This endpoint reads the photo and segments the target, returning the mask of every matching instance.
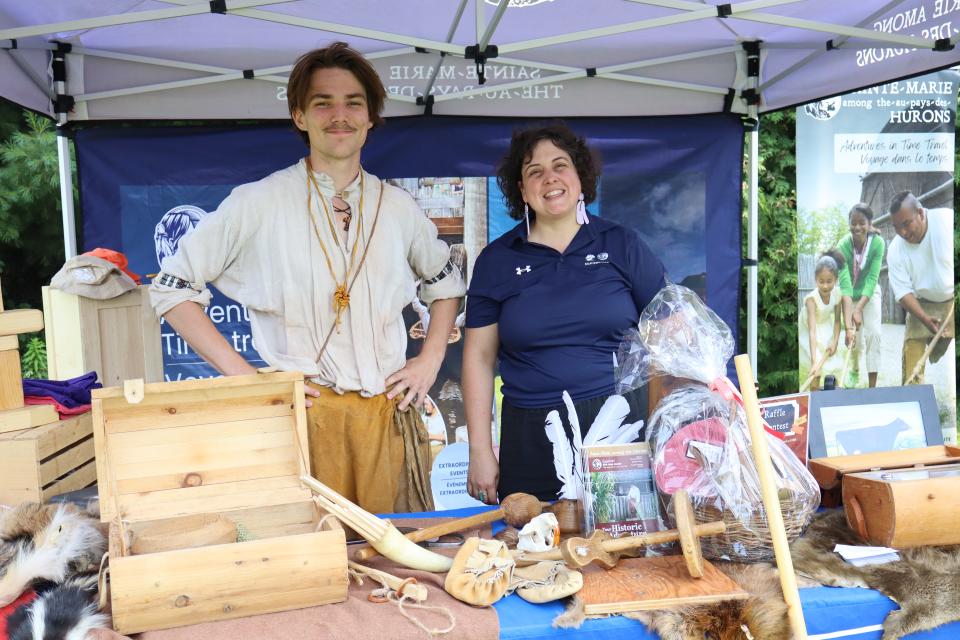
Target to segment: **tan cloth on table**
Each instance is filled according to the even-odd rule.
[[[908,312],[906,322],[902,352],[902,383],[906,383],[934,335],[917,317]],[[929,359],[932,364],[938,362],[948,349],[951,341],[955,336],[955,320],[952,319],[934,348],[931,352]],[[919,304],[927,315],[944,320],[954,304],[954,299],[943,302],[934,302],[918,299]],[[915,384],[922,384],[924,379],[925,362],[923,363]]]
[[[388,399],[384,393],[367,399],[354,391],[340,394],[328,388],[320,388],[320,398],[312,398],[312,405],[307,411],[311,470],[314,477],[371,513],[387,513],[405,511],[428,511],[433,509],[429,480],[429,445],[428,436],[417,411],[411,408],[401,412],[396,409],[396,400]]]
[[[381,585],[366,578],[361,587],[351,581],[346,602],[303,609],[200,624],[166,630],[146,632],[135,636],[140,640],[365,640],[423,640],[429,636],[402,616],[395,604],[369,602],[366,596]],[[496,640],[499,636],[499,620],[495,609],[491,607],[478,608],[459,602],[443,590],[444,574],[429,573],[401,567],[392,561],[378,556],[362,563],[368,566],[385,571],[402,578],[414,577],[429,590],[426,605],[446,607],[454,616],[457,626],[450,632],[440,637],[446,640]],[[430,629],[449,625],[448,617],[429,611],[408,611]],[[446,521],[451,518],[393,520],[398,526],[409,525],[424,527]],[[457,549],[434,548],[439,554],[454,555]],[[475,529],[463,532],[465,537],[481,533]],[[484,535],[490,537],[489,526],[484,526]],[[351,545],[350,554],[359,547]],[[117,636],[110,636],[108,640],[117,640]]]
[[[368,398],[384,392],[385,379],[405,366],[407,334],[402,311],[417,295],[427,307],[436,299],[462,298],[466,289],[459,269],[451,265],[449,273],[444,273],[451,257],[448,245],[437,237],[437,230],[408,193],[362,170],[362,212],[360,176],[344,189],[341,197],[354,211],[345,249],[326,219],[323,204],[330,208],[335,189],[332,179],[324,174],[314,174],[324,200],[307,191],[307,166],[302,159],[295,165],[276,172],[259,181],[236,187],[220,206],[180,240],[176,253],[163,260],[161,271],[188,284],[184,287],[158,276],[150,286],[150,301],[159,316],[186,300],[208,307],[211,297],[208,283],[247,307],[257,351],[268,364],[284,371],[300,371],[339,391],[359,391]],[[334,292],[346,275],[352,280],[361,253],[370,246],[350,294],[349,305],[325,349],[320,349],[335,323]],[[353,267],[347,273],[351,250],[358,233],[362,233]],[[373,226],[382,189],[382,202],[375,232]],[[330,273],[323,249],[329,254],[334,274]],[[308,196],[314,219],[308,213]]]

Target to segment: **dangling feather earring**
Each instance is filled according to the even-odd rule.
[[[526,224],[527,236],[529,240],[530,233],[529,210],[528,204],[524,201],[524,217]]]
[[[578,202],[576,206],[576,215],[578,224],[589,224],[589,217],[586,211],[583,191],[579,195]]]

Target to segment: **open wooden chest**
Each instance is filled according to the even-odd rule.
[[[808,463],[808,468],[822,489],[821,507],[839,507],[843,501],[842,486],[844,477],[853,473],[906,468],[920,466],[932,466],[960,462],[960,447],[945,445],[938,445],[919,448],[810,459]]]
[[[137,381],[93,391],[93,415],[101,520],[110,523],[109,555],[110,591],[114,629],[125,634],[345,601],[348,584],[345,536],[337,521],[318,508],[299,476],[309,472],[303,378],[294,372],[142,385]],[[202,534],[181,526],[181,535],[167,538],[165,551],[136,553],[138,539],[164,539],[162,532],[207,515],[235,525],[241,540],[195,547]]]

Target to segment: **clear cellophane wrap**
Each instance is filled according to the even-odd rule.
[[[625,393],[659,376],[671,391],[660,402],[647,424],[646,437],[652,449],[655,483],[673,524],[672,496],[680,488],[686,489],[692,500],[697,521],[723,520],[728,526],[724,535],[700,539],[705,557],[739,562],[772,560],[772,543],[762,501],[758,472],[751,451],[751,438],[739,397],[726,375],[726,366],[735,348],[729,327],[689,289],[676,285],[667,285],[642,312],[638,328],[625,337],[618,350],[616,369],[619,393]],[[819,505],[820,491],[813,477],[779,437],[766,433],[767,442],[789,540],[801,535]]]

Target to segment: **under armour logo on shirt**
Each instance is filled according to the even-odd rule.
[[[524,273],[528,273],[532,270],[530,265],[526,265],[523,267],[516,267],[516,275],[519,276],[523,274]]]

